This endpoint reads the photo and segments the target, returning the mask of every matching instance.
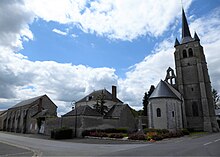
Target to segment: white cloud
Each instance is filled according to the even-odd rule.
[[[133,66],[126,74],[126,78],[122,80],[122,79],[119,80],[120,90],[119,96],[125,101],[131,105],[137,108],[142,108],[142,100],[145,92],[149,90],[151,84],[156,85],[160,79],[164,79],[166,75],[166,71],[169,66],[175,70],[174,61],[174,52],[175,50],[173,46],[174,44],[175,38],[171,37],[158,44],[152,54],[148,56],[142,61]],[[204,48],[204,52],[206,56],[209,72],[212,84],[212,87],[216,89],[220,92],[220,65],[219,67],[220,59],[219,53],[220,37],[220,8],[216,8],[213,12],[206,16],[201,18],[196,19],[190,23],[191,33],[192,35],[195,29],[201,40],[201,44]]]
[[[52,30],[52,31],[58,34],[66,36],[67,34],[67,32],[62,31],[55,28]]]
[[[44,61],[42,62],[38,61],[34,62],[30,61],[24,56],[20,54],[17,54],[7,49],[1,49],[0,58],[0,73],[4,75],[0,75],[0,88],[1,98],[16,98],[25,99],[36,96],[44,94],[48,94],[53,100],[57,101],[70,102],[73,100],[78,100],[93,90],[97,90],[105,87],[109,89],[113,83],[117,85],[117,81],[118,77],[115,75],[115,70],[110,68],[93,68],[82,65],[63,64],[51,61]]]
[[[79,0],[56,0],[52,1],[44,0],[34,0],[30,1],[26,0],[26,4],[38,17],[43,19],[47,21],[55,21],[64,24],[71,24],[78,27],[85,32],[95,33],[102,36],[105,36],[112,39],[131,40],[144,35],[158,36],[168,29],[168,28],[175,20],[175,18],[179,17],[180,13],[181,6],[180,1],[174,0],[119,0],[101,0],[97,1]],[[186,10],[192,2],[192,0],[185,0],[183,2]]]
[[[71,35],[73,38],[77,38],[79,36],[76,34],[71,34]]]
[[[28,24],[32,22],[34,18],[31,9],[39,17],[47,21],[56,21],[62,23],[71,23],[78,26],[85,31],[92,32],[112,38],[118,38],[124,40],[131,40],[147,33],[152,35],[157,36],[164,32],[179,13],[179,8],[176,1],[167,0],[166,3],[162,3],[158,4],[158,1],[127,1],[125,4],[124,0],[120,1],[100,0],[99,2],[91,1],[90,8],[86,8],[86,0],[64,1],[53,1],[54,5],[51,5],[51,1],[34,0],[32,1],[26,1],[25,5],[16,0],[17,3],[0,3],[0,29],[0,97],[1,95],[0,103],[1,109],[8,107],[21,100],[40,95],[45,93],[55,101],[59,108],[59,113],[65,113],[70,107],[69,105],[72,100],[77,100],[94,90],[104,88],[110,89],[112,84],[118,85],[119,93],[119,98],[133,106],[138,107],[142,107],[142,100],[144,92],[148,91],[151,84],[156,85],[160,79],[164,79],[166,70],[169,66],[174,67],[173,55],[174,51],[173,45],[174,41],[173,37],[166,39],[157,45],[150,55],[145,57],[142,62],[138,63],[129,69],[124,80],[118,77],[115,73],[115,69],[109,68],[94,68],[82,65],[63,64],[51,61],[37,61],[35,62],[29,61],[27,56],[17,53],[14,48],[22,49],[22,41],[33,40],[33,35],[29,28]],[[196,20],[189,26],[197,31],[206,54],[213,87],[220,91],[220,80],[219,82],[220,70],[218,64],[220,59],[218,54],[220,42],[220,17],[219,8],[210,15]],[[164,18],[151,18],[155,16]],[[157,5],[159,9],[153,9]],[[188,6],[192,1],[188,1]],[[57,11],[55,6],[59,6]],[[175,8],[171,2],[174,2]],[[2,10],[6,13],[3,15]],[[7,12],[10,17],[7,17]]]
[[[168,39],[166,40],[165,40],[156,47],[155,51],[153,51],[151,55],[147,56],[142,62],[138,63],[129,69],[130,70],[126,73],[126,77],[125,79],[121,79],[119,80],[120,90],[119,96],[126,102],[130,104],[131,106],[136,107],[142,107],[142,101],[144,94],[144,93],[148,91],[151,85],[155,85],[156,86],[158,82],[162,79],[162,81],[165,77],[167,68],[170,67],[174,68],[174,63],[173,54],[174,50],[173,45],[173,40],[175,39]]]
[[[33,35],[29,28],[28,24],[33,22],[34,16],[34,15],[32,11],[24,5],[22,0],[14,1],[16,0],[1,0],[0,3],[0,45],[3,46],[19,49],[23,48],[22,43],[24,41],[32,40],[33,39]]]

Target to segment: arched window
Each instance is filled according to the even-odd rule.
[[[157,117],[161,117],[161,109],[159,108],[156,109],[157,115]]]
[[[172,112],[172,117],[176,116],[175,115],[175,112],[173,110]]]
[[[192,106],[193,116],[195,116],[195,117],[199,116],[198,109],[198,104],[195,102],[193,102]]]
[[[188,53],[189,53],[189,57],[193,57],[193,52],[192,48],[189,48]]]
[[[187,53],[185,49],[183,51],[183,58],[187,58]]]

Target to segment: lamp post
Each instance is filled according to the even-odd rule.
[[[75,127],[74,136],[77,137],[77,110],[76,101],[74,99],[71,103],[72,107],[75,106]]]

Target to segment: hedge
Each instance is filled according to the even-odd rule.
[[[72,137],[73,132],[72,129],[66,128],[62,128],[58,129],[55,129],[51,131],[51,138],[56,139],[71,139]]]

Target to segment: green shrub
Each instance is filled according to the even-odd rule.
[[[117,133],[128,133],[128,129],[126,128],[117,128],[115,129],[119,132]]]
[[[113,138],[123,138],[125,136],[121,133],[112,133],[111,135],[110,133],[108,137]]]
[[[104,130],[98,129],[85,130],[82,132],[82,136],[84,137],[87,136],[93,136],[98,133],[93,133],[95,132],[108,134],[109,133],[127,133],[128,132],[127,128],[109,128],[107,129],[102,129]]]
[[[189,135],[191,133],[187,130],[189,129],[182,129],[182,133],[185,135]]]
[[[144,131],[145,135],[146,134],[150,132],[156,132],[158,134],[162,134],[169,133],[169,130],[165,129],[157,129],[148,128],[144,129]]]
[[[129,135],[128,139],[135,140],[146,140],[146,135],[141,133],[135,133],[130,135]]]
[[[163,136],[159,134],[158,135],[154,135],[152,138],[153,140],[158,141],[163,139]]]
[[[101,132],[90,132],[90,135],[88,136],[101,137],[108,137],[107,133]]]
[[[72,137],[72,133],[73,133],[72,129],[68,128],[61,128],[59,129],[55,129],[51,131],[51,138],[58,139],[71,139]]]

